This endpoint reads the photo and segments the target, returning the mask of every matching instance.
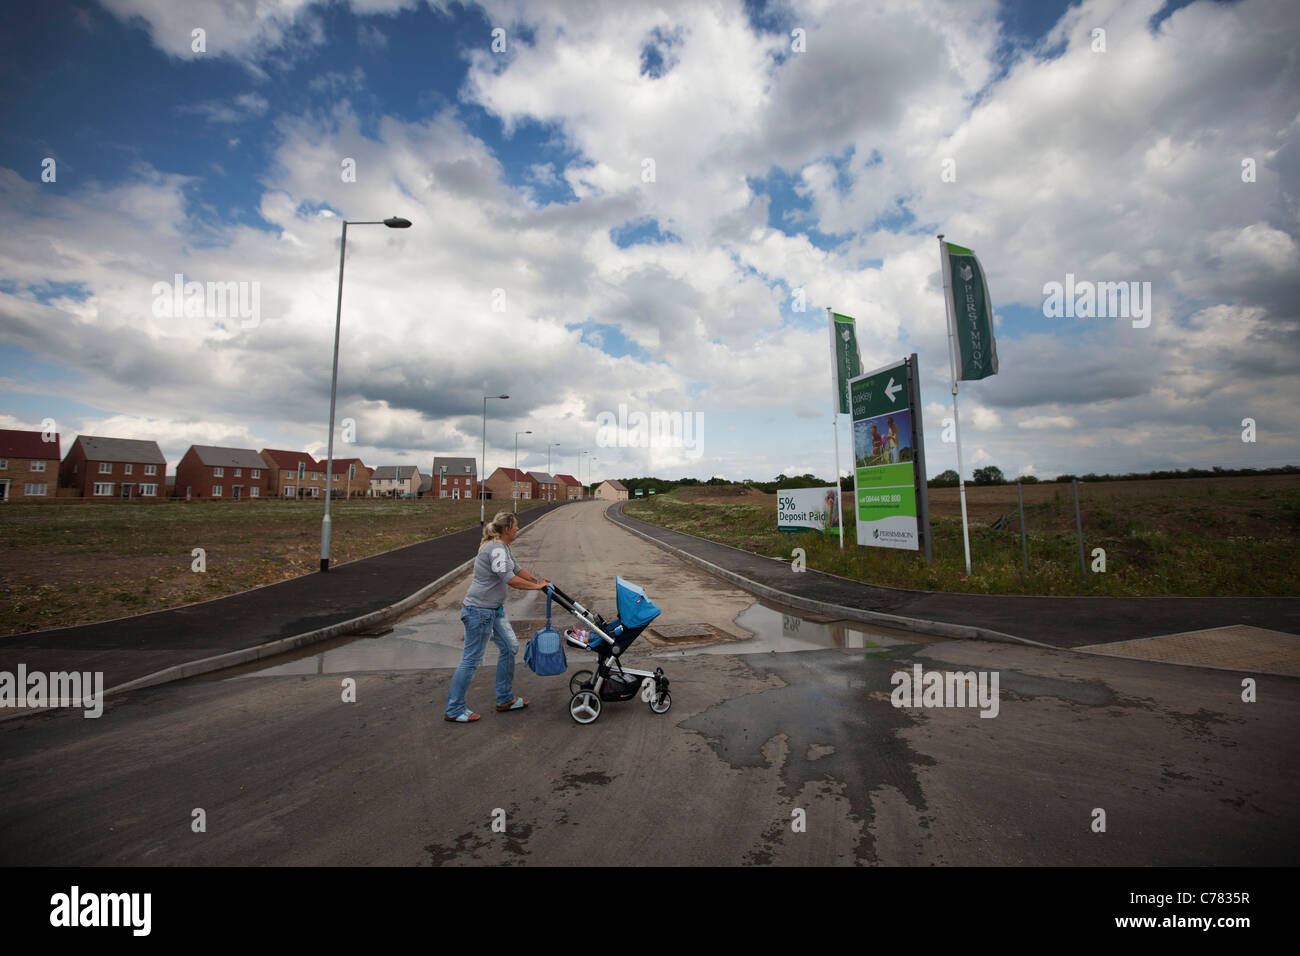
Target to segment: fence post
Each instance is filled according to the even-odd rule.
[[[1084,548],[1082,536],[1078,484],[1078,478],[1072,479],[1074,497],[1074,502],[1076,517],[1076,529],[1082,580],[1086,585],[1086,566],[1084,554]]]
[[[1024,563],[1024,572],[1027,579],[1028,573],[1027,543],[1021,482],[1018,479],[1017,486],[1020,526],[1022,541],[1022,548]]]

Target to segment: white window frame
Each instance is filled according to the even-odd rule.
[[[297,494],[297,490],[296,486],[285,486],[283,490],[283,496],[287,498],[296,498]]]
[[[223,496],[223,486],[218,484],[219,485],[213,485],[212,488],[211,497],[215,498],[219,498]]]
[[[250,498],[256,498],[260,497],[260,487],[255,485],[250,488]]]
[[[142,483],[137,486],[140,495],[144,497],[157,497],[158,483]]]
[[[133,474],[133,463],[124,463],[124,474],[129,475]]]
[[[150,464],[146,464],[144,470],[144,474],[147,476],[156,476],[157,472],[157,466]]]
[[[250,478],[256,479],[260,478],[260,469],[256,468],[251,469],[251,473]]]
[[[46,492],[47,484],[43,482],[27,482],[24,488],[24,495],[29,497],[46,496]]]
[[[95,482],[93,485],[93,496],[105,496],[109,497],[113,496],[114,482]]]
[[[0,458],[0,470],[8,470],[8,458]]]
[[[46,462],[43,460],[31,460],[29,470],[32,472],[46,472]]]
[[[112,462],[99,462],[99,467],[98,474],[112,474]]]

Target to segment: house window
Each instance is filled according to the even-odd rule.
[[[295,486],[286,486],[284,489],[284,496],[292,498],[297,496],[296,495],[297,490]]]
[[[128,475],[133,474],[133,463],[125,463],[124,468],[124,473]]]
[[[213,477],[224,477],[224,468],[219,466],[213,468]]]
[[[222,497],[223,492],[222,485],[213,485],[211,497],[217,498]]]
[[[92,493],[96,496],[112,496],[114,485],[110,482],[95,482]]]
[[[43,460],[32,460],[30,463],[30,472],[44,472],[46,469],[46,462]]]
[[[314,486],[310,489],[311,491],[311,497],[319,497],[319,493],[320,489]]]
[[[250,471],[251,478],[256,479],[260,478],[260,469],[255,468]]]
[[[157,466],[150,464],[145,465],[144,474],[147,476],[153,476],[157,474]]]
[[[112,470],[112,464],[109,462],[99,462],[99,474],[111,474]]]
[[[8,462],[7,458],[0,458],[0,470],[8,470]]]
[[[235,468],[234,473],[234,477],[242,477],[242,468]]]
[[[46,483],[25,483],[25,495],[30,496],[42,496],[46,495]]]
[[[149,483],[145,484],[140,484],[138,487],[140,496],[156,497],[158,487],[157,483]]]
[[[257,486],[253,486],[250,491],[250,497],[255,498],[260,497],[260,488]]]

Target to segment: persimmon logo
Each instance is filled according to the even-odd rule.
[[[151,931],[151,893],[82,893],[77,885],[73,885],[68,893],[56,893],[51,898],[50,925],[56,927],[131,927],[134,936],[148,936]]]

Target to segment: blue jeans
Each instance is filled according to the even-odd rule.
[[[489,636],[496,642],[500,653],[496,673],[495,693],[497,704],[503,706],[513,703],[515,696],[512,689],[515,659],[518,648],[518,641],[506,617],[497,615],[495,609],[462,607],[461,617],[465,630],[465,647],[462,659],[452,679],[450,687],[446,715],[455,718],[466,712],[466,693],[485,652]]]

